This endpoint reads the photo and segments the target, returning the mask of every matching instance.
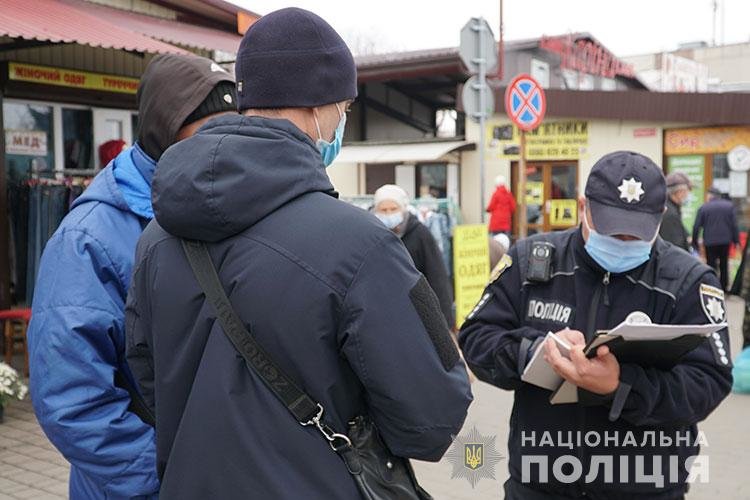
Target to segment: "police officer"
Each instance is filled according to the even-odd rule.
[[[659,168],[649,159],[637,153],[621,151],[606,155],[594,165],[579,205],[582,226],[562,232],[535,235],[516,244],[497,266],[482,298],[461,329],[459,342],[469,366],[480,379],[516,394],[509,437],[510,478],[505,485],[506,499],[608,498],[680,499],[687,490],[687,469],[702,439],[695,424],[707,417],[730,391],[731,379],[728,331],[724,329],[684,356],[670,371],[621,362],[603,346],[591,360],[582,354],[583,345],[599,330],[610,329],[623,321],[632,311],[643,311],[657,324],[696,324],[725,322],[723,294],[714,271],[657,236],[666,201],[665,180]],[[578,387],[578,403],[550,405],[550,391],[520,381],[525,367],[538,347],[558,374]],[[551,342],[542,343],[547,331],[557,332],[573,346],[568,360]]]

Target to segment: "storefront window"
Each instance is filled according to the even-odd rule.
[[[723,193],[729,193],[730,185],[729,175],[730,171],[726,154],[713,154],[712,171],[713,187],[717,188]]]
[[[3,105],[3,115],[4,121],[6,166],[9,182],[16,182],[31,177],[32,173],[38,173],[44,176],[51,176],[54,170],[53,108],[51,106],[11,102],[5,101]]]
[[[63,139],[64,141],[65,169],[93,169],[94,167],[92,151],[93,147],[93,120],[91,110],[77,109],[67,109],[63,108],[62,112],[63,122]]]
[[[439,164],[427,165],[423,164],[416,167],[416,192],[418,197],[422,198],[426,197],[441,198],[446,198],[447,194],[447,164]]]

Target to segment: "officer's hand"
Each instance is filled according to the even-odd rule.
[[[585,345],[585,337],[583,333],[577,330],[573,330],[566,328],[555,333],[556,336],[563,340],[568,344],[572,346],[575,345]]]
[[[570,359],[565,358],[559,351],[554,341],[548,340],[545,344],[545,359],[561,377],[581,388],[596,394],[605,395],[613,393],[619,385],[620,369],[619,363],[606,345],[598,348],[596,357],[589,359],[585,356],[582,345],[573,345],[570,351]]]

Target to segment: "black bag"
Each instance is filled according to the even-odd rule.
[[[205,244],[201,242],[182,239],[182,246],[195,276],[205,295],[214,308],[223,330],[233,345],[245,360],[247,365],[258,375],[302,426],[315,426],[328,442],[331,448],[342,458],[357,484],[359,490],[365,500],[432,500],[431,496],[419,486],[409,461],[393,455],[384,444],[372,420],[365,416],[359,416],[349,423],[348,434],[339,434],[323,422],[324,408],[296,385],[276,364],[257,342],[252,334],[243,324],[227,297]]]

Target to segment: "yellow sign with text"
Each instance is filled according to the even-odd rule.
[[[544,195],[544,182],[527,181],[526,186],[526,205],[540,205],[543,203]]]
[[[588,145],[588,121],[566,121],[560,122],[543,123],[537,129],[526,133],[526,159],[531,161],[540,160],[576,160],[586,156]],[[503,159],[518,160],[520,150],[520,132],[516,126],[495,122],[487,126],[487,143],[490,150],[496,153]]]
[[[91,90],[95,90],[128,94],[136,94],[139,80],[135,78],[124,77],[66,69],[17,63],[10,62],[8,71],[10,80]]]
[[[577,224],[577,213],[578,203],[576,199],[554,199],[550,201],[550,225],[555,226],[573,226]]]
[[[484,289],[487,285],[490,271],[489,266],[489,237],[486,225],[460,225],[455,227],[454,234],[454,270],[456,313],[457,328],[461,326],[467,316],[478,302]]]
[[[750,146],[750,127],[712,127],[708,128],[679,129],[665,131],[664,148],[665,155],[686,155],[699,154],[726,153],[738,145]]]

